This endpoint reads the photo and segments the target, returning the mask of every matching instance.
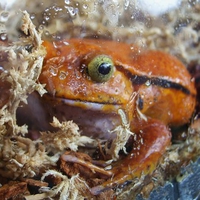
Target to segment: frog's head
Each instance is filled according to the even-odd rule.
[[[130,47],[127,45],[120,45],[120,50],[118,43],[99,40],[90,40],[86,39],[82,40],[78,39],[71,39],[54,43],[46,42],[42,43],[46,47],[47,53],[44,61],[44,65],[39,80],[42,84],[46,84],[46,88],[48,92],[45,106],[49,104],[48,108],[48,112],[62,120],[73,120],[78,124],[84,134],[88,134],[92,133],[93,137],[97,134],[101,133],[101,138],[108,138],[108,130],[112,130],[122,122],[117,112],[120,107],[127,113],[129,120],[132,116],[133,110],[133,86],[131,81],[123,71],[123,63],[126,63],[126,57],[124,51],[130,52]],[[51,113],[52,106],[54,110]]]
[[[128,104],[133,93],[133,87],[131,82],[124,73],[116,68],[117,57],[116,52],[114,55],[110,45],[108,45],[108,41],[104,42],[103,41],[87,40],[71,39],[72,40],[52,43],[46,42],[43,43],[47,50],[47,53],[41,75],[39,79],[41,83],[46,84],[46,88],[49,94],[50,94],[54,97],[66,100],[76,101],[77,104],[83,103],[92,103],[104,105],[109,105],[109,108],[114,105],[118,105],[123,107]],[[119,49],[118,56],[123,50],[124,49]]]

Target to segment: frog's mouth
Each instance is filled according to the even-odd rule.
[[[42,131],[52,131],[50,124],[53,120],[53,116],[59,119],[59,121],[65,121],[72,120],[78,125],[82,135],[86,135],[93,138],[106,139],[110,139],[114,138],[114,134],[111,134],[110,131],[120,124],[121,120],[117,112],[121,105],[115,105],[103,103],[103,104],[95,102],[88,102],[75,100],[63,99],[56,99],[52,97],[43,98],[39,98],[38,94],[34,93],[29,96],[28,100],[28,104],[18,109],[17,117],[20,125],[27,124],[31,130],[32,129]]]
[[[116,112],[120,107],[121,109],[121,104],[119,104],[115,103],[115,104],[107,102],[98,102],[75,100],[69,99],[65,99],[61,98],[57,100],[60,101],[67,105],[72,106],[79,107],[83,109],[87,109],[95,111],[107,112],[111,113],[109,112]]]
[[[59,120],[63,121],[64,120],[73,120],[79,127],[83,135],[91,136],[92,138],[107,139],[113,139],[114,135],[109,132],[112,130],[121,123],[121,120],[119,115],[117,111],[120,107],[119,103],[115,105],[111,104],[94,102],[88,102],[76,100],[64,99],[60,99],[61,103],[56,105],[52,108],[52,105],[51,107],[53,110],[52,115],[56,116]]]

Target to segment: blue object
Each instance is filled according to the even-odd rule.
[[[195,162],[190,164],[186,167],[181,169],[180,175],[172,182],[167,182],[163,187],[159,187],[151,192],[149,197],[148,200],[200,200],[200,158]],[[136,200],[146,200],[141,196],[143,195],[137,195]]]

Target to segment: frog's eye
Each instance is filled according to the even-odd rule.
[[[88,65],[88,73],[92,80],[100,83],[108,81],[109,79],[112,75],[114,70],[114,66],[113,62],[111,58],[105,55],[100,55],[93,58]]]

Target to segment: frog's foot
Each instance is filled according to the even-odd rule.
[[[145,175],[153,172],[157,166],[158,162],[162,155],[166,151],[166,147],[170,144],[171,134],[167,127],[163,124],[161,122],[150,119],[146,122],[139,123],[138,136],[139,137],[136,142],[135,140],[133,146],[133,150],[125,158],[118,162],[116,164],[110,172],[113,174],[112,178],[100,185],[91,188],[91,192],[93,195],[97,195],[101,192],[108,189],[113,188],[128,181],[133,180],[134,178],[138,178],[143,174]]]

